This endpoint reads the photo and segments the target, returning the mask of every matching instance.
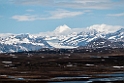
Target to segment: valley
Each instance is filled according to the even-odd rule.
[[[42,83],[58,83],[65,82],[71,83],[71,81],[77,82],[92,83],[109,83],[107,82],[115,83],[120,83],[124,82],[124,49],[111,49],[107,50],[99,49],[93,50],[95,49],[53,49],[42,49],[39,51],[24,52],[16,53],[8,53],[0,54],[0,82],[3,83]]]

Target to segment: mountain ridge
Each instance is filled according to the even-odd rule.
[[[0,37],[0,53],[15,52],[27,51],[38,50],[42,48],[64,48],[68,49],[75,48],[82,46],[97,47],[99,47],[99,43],[101,42],[95,39],[103,38],[103,40],[106,39],[105,43],[106,42],[109,42],[104,44],[100,47],[113,47],[117,48],[124,47],[124,28],[122,28],[114,32],[105,33],[97,30],[93,28],[85,28],[87,29],[82,31],[76,32],[74,31],[66,25],[62,25],[64,26],[57,27],[54,31],[54,33],[55,33],[57,29],[61,31],[61,33],[56,33],[59,35],[51,34],[53,35],[44,36],[40,35],[26,34],[12,34],[8,36]],[[66,34],[69,30],[71,33]],[[63,30],[62,27],[65,27]],[[96,44],[94,43],[91,42],[96,42]],[[98,43],[98,46],[95,45],[97,45]],[[115,43],[115,47],[114,45]]]

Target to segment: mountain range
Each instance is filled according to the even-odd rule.
[[[6,36],[0,35],[0,53],[18,52],[25,51],[31,51],[38,50],[42,48],[64,48],[68,49],[75,48],[83,46],[93,48],[101,48],[105,47],[118,48],[123,48],[124,46],[124,28],[119,28],[115,30],[111,29],[115,27],[107,27],[104,24],[100,26],[102,27],[98,27],[97,25],[83,29],[78,29],[80,28],[74,29],[69,28],[67,25],[65,25],[57,27],[54,31],[50,32],[35,34],[27,34],[29,33],[23,34],[7,34]],[[108,29],[106,31],[105,27],[106,28]]]

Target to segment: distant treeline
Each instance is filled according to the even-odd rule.
[[[87,49],[76,48],[72,49],[63,49],[49,48],[43,48],[37,51],[27,51],[19,52],[11,53],[12,54],[28,53],[34,53],[47,54],[67,54],[80,53],[100,53],[104,54],[113,53],[122,53],[123,55],[124,51],[124,48],[101,48]]]

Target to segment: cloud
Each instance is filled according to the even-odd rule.
[[[61,7],[66,8],[64,7],[68,8],[72,8],[75,9],[73,8],[82,9],[106,9],[115,7],[119,6],[123,6],[123,0],[116,1],[110,0],[13,0],[14,5],[15,4],[30,5],[35,5],[48,6]]]
[[[90,10],[86,10],[81,12],[79,11],[71,11],[60,9],[53,11],[46,12],[49,13],[45,16],[41,15],[16,15],[12,16],[12,19],[14,19],[18,21],[30,21],[39,20],[43,20],[56,19],[61,19],[66,18],[73,17],[84,14],[85,13],[90,12]]]
[[[114,7],[118,5],[118,4],[111,0],[72,0],[72,2],[65,3],[61,4],[63,5],[70,8],[84,9],[109,9]]]
[[[37,19],[38,19],[38,17],[34,15],[16,15],[11,17],[13,18],[11,19],[14,19],[18,21],[33,21]]]
[[[96,24],[94,25],[93,25],[89,27],[86,28],[89,29],[94,29],[99,32],[110,33],[114,32],[122,28],[122,26],[116,26],[104,24]]]
[[[53,1],[55,0],[13,0],[13,3],[16,4],[29,5],[50,5],[55,2]]]
[[[124,16],[124,11],[123,13],[113,14],[108,14],[108,16],[112,16],[119,17]]]
[[[97,3],[106,2],[110,2],[110,0],[74,0],[74,2],[81,3]]]
[[[89,12],[87,11],[82,12],[78,11],[70,11],[61,9],[57,9],[59,10],[48,12],[52,15],[49,17],[45,19],[59,19],[71,17],[77,16],[85,13],[85,12]]]

